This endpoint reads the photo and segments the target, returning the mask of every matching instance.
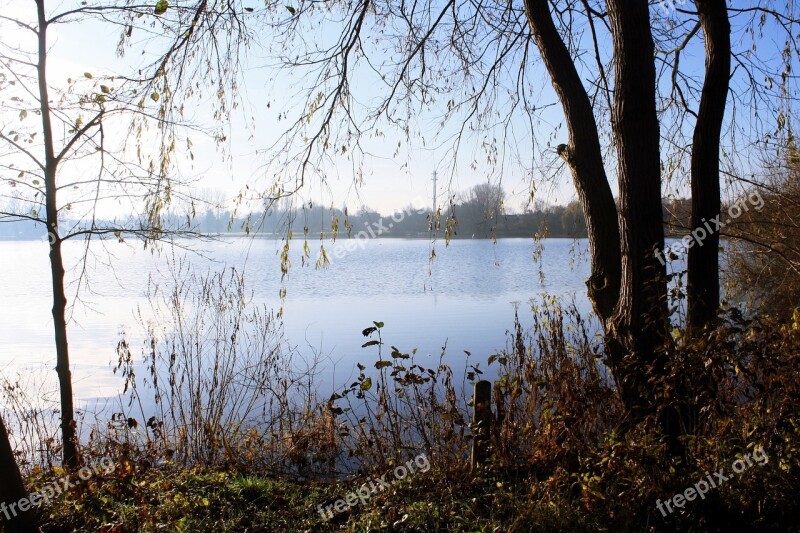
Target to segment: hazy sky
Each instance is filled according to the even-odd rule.
[[[340,154],[334,161],[325,163],[326,182],[324,186],[313,179],[301,193],[302,201],[339,207],[345,204],[353,210],[365,205],[387,214],[410,203],[418,206],[431,204],[433,171],[439,169],[438,204],[445,203],[449,195],[485,181],[489,170],[482,147],[487,138],[477,134],[464,145],[453,174],[445,144],[433,141],[437,134],[445,140],[450,132],[446,127],[439,132],[439,111],[433,106],[414,116],[415,123],[427,141],[414,137],[408,139],[397,131],[387,130],[382,138],[365,139],[364,146],[371,154],[360,168],[364,175],[363,183],[355,187],[353,162]],[[192,134],[194,161],[181,163],[181,172],[197,180],[196,191],[207,190],[232,198],[246,186],[256,191],[268,188],[274,170],[265,167],[270,157],[266,150],[291,121],[278,119],[288,108],[290,117],[301,97],[301,87],[308,84],[308,79],[292,79],[291,74],[270,69],[267,46],[253,46],[244,61],[237,108],[232,113],[227,135],[229,141],[221,149],[210,139]],[[50,29],[49,77],[53,86],[65,86],[67,78],[81,77],[84,72],[118,74],[148,63],[150,50],[157,51],[152,45],[140,56],[140,35],[134,32],[131,50],[122,60],[115,54],[121,28],[95,21],[59,25]],[[507,191],[507,207],[515,212],[527,201],[532,181],[531,172],[523,170],[532,162],[517,160],[513,152],[501,153],[503,184]],[[535,130],[538,153],[527,157],[545,157],[556,163],[555,146],[566,141],[567,134],[561,123],[561,106],[555,105],[542,113]],[[539,185],[535,198],[563,204],[576,196],[568,175],[548,182],[534,171],[533,176]],[[533,58],[529,75],[540,88],[537,96],[542,105],[557,103],[539,58]],[[3,14],[30,20],[36,15],[34,1],[3,2]],[[515,118],[510,124],[509,144],[523,147],[531,145],[529,125]],[[199,123],[211,123],[211,99],[192,101],[191,116]],[[696,45],[687,49],[682,59],[682,66],[702,70],[702,41],[698,39]],[[370,81],[354,78],[350,84],[365,83],[353,91],[366,103],[372,98]],[[49,1],[48,10],[63,10],[80,3]],[[23,35],[8,30],[2,37],[7,42]],[[613,159],[609,158],[609,176],[614,176]]]
[[[364,204],[385,214],[409,205],[431,205],[433,191],[432,174],[438,169],[437,197],[439,205],[446,203],[448,196],[487,180],[488,168],[483,163],[485,156],[481,148],[486,136],[477,136],[466,141],[454,173],[446,144],[437,148],[434,138],[437,133],[446,137],[447,133],[438,130],[436,109],[415,118],[420,130],[426,132],[426,147],[420,138],[408,138],[396,131],[387,130],[384,137],[364,140],[363,145],[371,154],[360,167],[364,179],[355,185],[353,161],[341,156],[326,165],[326,181],[324,185],[313,179],[301,193],[302,201],[326,205],[347,206],[355,210]],[[270,174],[265,166],[270,156],[265,150],[275,142],[277,134],[285,130],[290,121],[277,119],[298,95],[300,86],[307,86],[308,80],[269,68],[270,59],[263,47],[253,46],[244,62],[237,109],[233,111],[227,135],[230,142],[220,148],[210,139],[192,134],[194,161],[181,163],[182,172],[197,180],[196,189],[214,191],[227,197],[234,197],[247,185],[256,190],[266,189],[270,183]],[[56,87],[65,87],[67,78],[82,78],[84,71],[95,76],[121,74],[147,64],[158,47],[150,46],[144,56],[137,53],[137,32],[132,37],[133,48],[121,59],[115,54],[121,27],[97,21],[57,24],[49,29],[50,50],[48,68],[49,82]],[[503,185],[507,193],[507,206],[516,211],[527,201],[531,182],[529,175],[508,160],[503,173]],[[35,2],[4,2],[3,13],[24,20],[35,21]],[[539,196],[557,202],[570,201],[575,195],[567,179],[565,185],[543,187]],[[196,103],[190,114],[200,124],[211,123],[211,103],[208,99],[203,106]],[[25,32],[11,30],[4,34],[3,41],[17,40],[32,49],[33,41]],[[49,12],[60,12],[81,4],[77,1],[51,2],[47,4]],[[560,115],[556,112],[551,123],[542,125],[544,131],[553,130]],[[555,100],[547,83],[544,98],[552,104]],[[369,99],[369,91],[355,89],[357,93]]]

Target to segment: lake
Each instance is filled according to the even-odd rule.
[[[486,358],[505,346],[507,330],[513,326],[516,305],[523,325],[531,323],[529,300],[545,293],[572,298],[585,313],[590,310],[583,285],[589,271],[586,240],[547,239],[540,260],[533,261],[537,245],[530,239],[473,240],[435,241],[420,239],[366,239],[354,247],[345,240],[325,244],[332,263],[325,269],[314,269],[320,241],[310,241],[311,265],[301,266],[303,241],[292,240],[290,272],[282,285],[279,256],[282,241],[233,237],[211,242],[180,242],[196,251],[163,247],[155,253],[135,242],[93,241],[86,251],[83,242],[65,243],[69,300],[72,304],[77,289],[82,300],[72,308],[69,338],[74,383],[78,406],[92,399],[115,397],[123,381],[111,372],[122,330],[136,351],[145,335],[134,314],[138,307],[148,317],[148,284],[168,284],[174,263],[181,258],[197,272],[211,272],[233,266],[243,272],[254,302],[280,307],[279,290],[286,288],[283,322],[286,339],[302,355],[325,354],[323,392],[352,378],[356,361],[374,361],[376,353],[360,347],[366,341],[360,332],[375,321],[383,321],[383,341],[406,352],[416,347],[420,356],[438,357],[444,344],[455,367],[469,350],[474,362],[485,364]],[[48,391],[56,388],[47,242],[36,241],[1,241],[0,246],[0,290],[4,304],[0,310],[0,373],[9,378],[17,376]],[[87,257],[85,270],[82,266],[84,251]]]

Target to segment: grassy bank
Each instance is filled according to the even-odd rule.
[[[476,473],[430,471],[396,483],[388,490],[374,494],[330,518],[321,516],[317,507],[345,497],[368,479],[337,483],[302,482],[226,472],[176,468],[158,468],[122,463],[116,471],[93,479],[79,489],[73,490],[42,510],[45,517],[44,531],[303,531],[482,531],[797,531],[800,517],[795,489],[776,465],[765,465],[746,473],[727,485],[665,517],[656,509],[655,501],[690,487],[705,475],[699,471],[670,475],[666,485],[639,488],[651,496],[636,496],[634,486],[656,481],[647,478],[631,479],[621,472],[609,477],[598,464],[570,472],[560,468],[550,474],[489,469]],[[619,495],[611,490],[624,487]],[[617,456],[622,463],[631,459]]]

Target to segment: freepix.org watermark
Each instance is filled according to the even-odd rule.
[[[666,257],[669,257],[672,253],[685,252],[694,245],[702,246],[706,238],[711,235],[718,232],[746,212],[748,212],[751,206],[758,212],[764,207],[765,203],[763,199],[758,191],[755,191],[730,206],[727,211],[727,217],[723,222],[722,217],[722,213],[710,220],[702,219],[703,225],[696,228],[689,234],[685,235],[681,240],[665,247],[663,252],[656,248],[655,255],[662,265],[666,265]]]
[[[662,11],[665,16],[670,14],[686,4],[691,0],[659,0],[658,5]]]
[[[417,208],[413,207],[409,207],[404,210],[398,211],[387,217],[382,217],[376,222],[364,222],[365,229],[360,230],[351,237],[344,240],[340,246],[336,246],[330,255],[322,249],[317,259],[317,265],[328,265],[333,262],[333,259],[341,259],[347,254],[356,250],[357,248],[364,249],[367,241],[391,232],[395,225],[400,223],[408,216],[415,214],[419,215],[430,213],[431,209],[428,207]]]
[[[43,487],[40,491],[32,493],[27,497],[11,503],[0,502],[0,517],[10,520],[18,515],[45,504],[49,504],[52,499],[90,479],[101,472],[113,472],[116,466],[110,457],[103,457],[94,466],[84,466],[76,472],[77,479],[70,476],[65,476]]]
[[[376,478],[362,485],[356,490],[348,494],[343,498],[336,500],[335,502],[324,507],[321,504],[317,506],[318,513],[326,520],[332,519],[336,513],[340,513],[360,503],[365,503],[371,496],[377,492],[381,492],[387,489],[393,484],[411,474],[418,472],[427,472],[431,466],[427,456],[423,453],[401,465],[397,466],[392,472],[394,479],[390,480],[385,479],[390,475],[385,474],[379,478]]]
[[[692,486],[687,488],[681,493],[676,494],[671,498],[663,502],[659,499],[656,503],[656,507],[664,517],[673,512],[677,508],[683,508],[686,504],[698,498],[705,499],[707,493],[713,488],[717,488],[755,464],[762,466],[768,463],[769,459],[762,446],[758,446],[751,452],[744,453],[743,458],[733,462],[731,467],[734,473],[726,475],[725,469],[721,468],[712,475],[705,471],[706,476]]]

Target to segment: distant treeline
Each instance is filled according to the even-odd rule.
[[[305,234],[331,236],[334,231],[340,236],[349,234],[356,237],[362,230],[372,237],[428,237],[432,232],[441,236],[449,224],[452,238],[528,237],[539,236],[577,238],[585,238],[587,234],[586,223],[580,203],[576,200],[566,205],[547,205],[538,203],[520,213],[510,214],[504,209],[505,193],[499,185],[481,184],[438,207],[439,217],[432,217],[431,208],[408,206],[391,214],[382,214],[365,207],[354,213],[340,209],[308,204],[294,209],[271,209],[266,215],[234,216],[228,211],[210,209],[195,219],[194,224],[197,230],[204,233],[247,233],[265,235],[284,236],[290,229],[293,235]],[[666,200],[662,202],[666,232],[669,236],[682,233],[690,226],[691,201],[686,199]]]
[[[342,209],[311,205],[290,209],[272,208],[265,213],[244,215],[237,215],[228,210],[210,208],[200,212],[187,224],[187,216],[165,215],[163,222],[165,228],[190,228],[198,233],[211,234],[244,233],[265,236],[284,237],[289,229],[293,235],[330,236],[335,232],[340,236],[355,236],[363,230],[371,237],[429,237],[431,232],[442,236],[450,218],[451,238],[530,237],[536,236],[578,238],[584,238],[588,235],[580,202],[574,201],[566,205],[538,205],[519,214],[507,214],[503,208],[503,190],[495,186],[479,185],[453,203],[439,207],[438,221],[432,220],[430,208],[407,207],[392,214],[383,215],[371,209],[363,208],[354,213]],[[667,235],[681,234],[689,226],[690,200],[665,200],[662,204]],[[0,239],[43,239],[43,228],[38,224],[28,221],[0,223]],[[71,227],[75,221],[64,221],[62,226],[67,222]]]

